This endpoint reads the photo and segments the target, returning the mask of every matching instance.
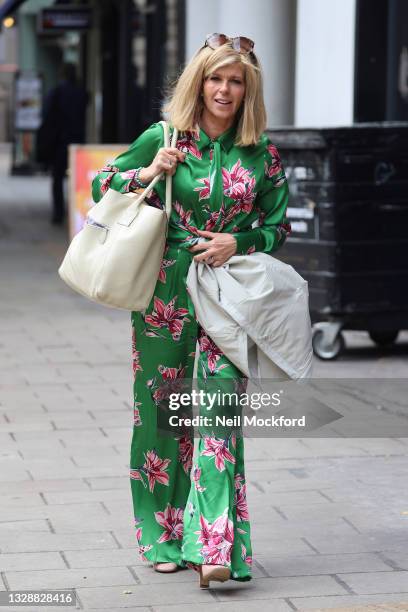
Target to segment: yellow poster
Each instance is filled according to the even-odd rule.
[[[92,199],[91,187],[93,179],[100,169],[117,157],[119,153],[127,149],[129,145],[104,145],[97,144],[93,145],[70,145],[69,150],[69,232],[70,240],[82,229],[85,219],[87,213],[94,203]]]

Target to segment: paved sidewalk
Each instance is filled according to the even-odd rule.
[[[246,449],[249,505],[254,545],[254,579],[248,583],[228,582],[206,591],[198,590],[196,574],[190,570],[160,576],[139,560],[134,531],[128,471],[132,421],[132,376],[130,360],[130,323],[128,313],[106,309],[77,296],[58,279],[57,268],[67,247],[64,229],[49,226],[48,182],[40,178],[0,178],[0,565],[0,590],[76,588],[80,609],[113,612],[127,608],[140,611],[167,612],[182,610],[241,612],[263,609],[278,612],[298,610],[408,611],[408,439],[246,439]],[[407,377],[408,332],[404,332],[393,351],[379,351],[364,333],[346,333],[349,351],[337,362],[316,363],[317,376]],[[62,610],[55,607],[1,607],[0,610]]]

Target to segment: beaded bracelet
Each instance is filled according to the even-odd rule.
[[[141,181],[139,177],[140,173],[143,168],[141,167],[140,167],[136,169],[133,180],[140,188],[146,188],[148,185],[148,183],[146,184]]]

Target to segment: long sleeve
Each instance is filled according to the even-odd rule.
[[[270,254],[280,248],[284,243],[291,229],[286,217],[286,212],[289,196],[288,184],[278,151],[268,138],[266,142],[264,157],[264,178],[262,187],[258,192],[255,202],[259,215],[259,227],[239,232],[233,234],[237,242],[237,254],[245,254],[258,251]]]
[[[157,123],[152,125],[137,138],[131,145],[128,150],[120,154],[112,163],[107,165],[99,171],[93,180],[92,185],[92,197],[95,202],[99,201],[109,188],[113,189],[122,193],[126,193],[137,188],[133,181],[136,170],[141,167],[147,167],[153,160],[158,150],[163,144],[164,139],[162,126]]]

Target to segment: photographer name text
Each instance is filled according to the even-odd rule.
[[[229,427],[254,426],[261,427],[306,427],[306,417],[304,416],[297,418],[287,418],[282,415],[263,418],[252,415],[236,415],[233,417],[229,417],[222,415],[213,417],[206,415],[198,415],[194,417],[182,417],[178,415],[171,415],[169,418],[169,424],[173,427],[214,427],[212,426]]]

